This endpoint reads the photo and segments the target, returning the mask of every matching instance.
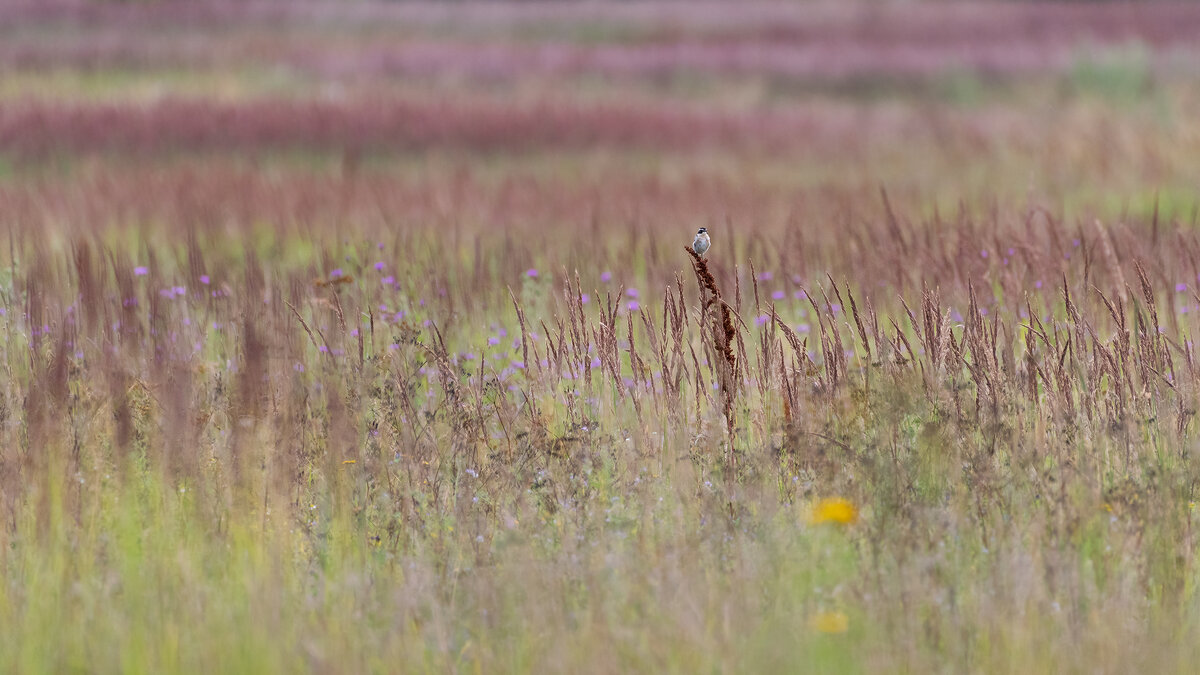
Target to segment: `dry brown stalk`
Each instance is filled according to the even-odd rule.
[[[729,308],[723,300],[715,279],[709,270],[707,261],[688,247],[683,248],[692,257],[695,273],[702,289],[702,312],[706,315],[713,310],[711,336],[718,355],[722,358],[723,366],[716,370],[720,373],[723,408],[726,420],[726,429],[730,444],[729,449],[729,459],[732,460],[732,443],[735,424],[734,411],[734,404],[736,393],[737,360],[733,350],[733,344],[738,335],[731,318]]]
[[[626,315],[628,351],[630,359],[630,363],[632,374],[632,378],[635,384],[635,389],[639,388],[645,382],[645,376],[644,372],[645,368],[644,363],[637,351],[635,338],[633,328],[632,312]]]
[[[883,349],[882,344],[886,344],[886,338],[881,338],[881,334],[878,314],[875,309],[869,295],[865,297],[865,310],[869,320],[869,324],[871,335],[875,344],[875,349],[881,359],[883,358]]]
[[[847,292],[857,332],[866,355],[866,363],[868,367],[864,369],[864,378],[868,377],[869,368],[872,357],[872,352],[864,325],[860,317],[856,302],[847,284]]]
[[[681,325],[675,330],[680,331],[687,328],[687,313],[683,310],[686,305],[684,291],[683,273],[676,272],[675,277],[675,282],[678,301],[677,305],[679,313],[679,321]]]
[[[788,375],[785,361],[781,358],[779,362],[779,374],[784,390],[782,409],[783,417],[785,426],[790,429],[793,425],[792,411],[793,407],[793,399],[795,394],[791,380]],[[782,342],[779,347],[782,354]]]
[[[768,390],[772,388],[772,380],[775,371],[771,366],[777,326],[775,307],[772,302],[769,325],[765,330],[760,330],[758,359],[759,375],[756,379],[760,395],[766,396]]]
[[[771,307],[773,319],[778,325],[781,332],[798,356],[804,356],[805,352],[798,336],[790,326],[775,314],[775,306]]]
[[[761,306],[758,283],[758,276],[752,259],[749,260],[754,296],[756,313],[761,312]]]
[[[539,323],[543,330],[546,342],[547,359],[555,375],[561,374],[560,355],[560,346],[556,346],[553,333],[547,326],[544,320],[539,320]]]
[[[839,380],[844,380],[848,375],[848,368],[840,330],[835,315],[835,311],[823,286],[818,284],[829,318],[828,322],[830,332],[829,351],[835,365],[835,369],[838,374]],[[845,305],[839,301],[839,305]],[[835,286],[835,296],[837,295]]]
[[[285,300],[285,304],[293,313],[309,337],[314,347],[320,348],[319,347],[318,343],[312,331],[301,315],[291,303]],[[326,345],[326,346],[328,350],[328,345]]]
[[[904,332],[897,324],[894,319],[889,319],[896,336],[896,351],[897,361],[899,365],[905,365],[899,347],[902,343],[904,349],[908,354],[908,364],[910,367],[918,361],[917,355],[913,350]]]
[[[642,421],[641,394],[640,390],[644,377],[644,368],[643,363],[637,352],[633,330],[632,313],[626,315],[628,331],[628,350],[632,375],[633,387],[631,388],[632,394],[631,398],[639,421]]]
[[[824,384],[832,388],[838,382],[836,363],[830,351],[824,316],[812,293],[802,287],[802,292],[812,307],[819,324],[822,361],[825,367],[825,373]]]
[[[521,332],[522,360],[525,365],[525,372],[527,378],[530,367],[528,356],[528,334],[524,312],[510,286],[508,292],[514,306],[517,316]]]
[[[1148,332],[1151,336],[1152,352],[1152,364],[1157,370],[1162,368],[1162,352],[1159,327],[1161,324],[1157,310],[1152,286],[1145,269],[1140,262],[1135,260],[1134,264],[1139,280],[1143,296],[1152,324]]]

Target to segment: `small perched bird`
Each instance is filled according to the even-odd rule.
[[[702,227],[698,231],[693,242],[692,247],[693,251],[702,257],[710,247],[711,243],[707,229]]]

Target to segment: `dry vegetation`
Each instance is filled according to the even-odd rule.
[[[40,3],[0,8],[31,31],[0,49],[10,80],[0,88],[0,368],[0,670],[17,672],[800,671],[1188,672],[1197,658],[1197,582],[1200,239],[1194,216],[1200,139],[1182,39],[1200,19],[1191,5],[1163,5],[1130,21],[1115,5],[953,6],[943,30],[933,5],[899,15],[824,7],[802,19],[769,4],[733,16],[713,6],[675,22],[657,4],[613,8],[602,31],[589,32],[592,9],[465,8],[457,25],[436,7],[227,5],[128,7]],[[816,42],[864,69],[823,80],[790,61],[728,63],[729,51],[787,48]],[[543,66],[477,74],[478,41]],[[165,31],[185,46],[165,80],[155,57]],[[944,53],[983,49],[971,72],[944,73]],[[1082,46],[1115,45],[1119,59],[1071,65]],[[707,259],[681,249],[701,224],[714,236]],[[411,82],[385,66],[420,56],[429,67]],[[83,20],[127,39],[119,49],[76,28]],[[1023,30],[1032,20],[1072,36],[1066,45]],[[919,69],[885,56],[927,44]],[[548,44],[586,53],[566,69]],[[273,90],[261,77],[274,67],[289,73]],[[989,48],[1014,58],[988,69]]]

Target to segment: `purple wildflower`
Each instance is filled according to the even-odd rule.
[[[134,272],[135,276],[144,276],[148,274],[148,268],[143,266],[139,266],[134,268]]]

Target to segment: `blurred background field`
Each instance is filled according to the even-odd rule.
[[[4,2],[0,2],[0,310],[0,667],[2,672],[562,672],[1189,671],[1197,653],[1196,445],[1200,147],[1200,6],[1193,3],[766,2],[762,3]],[[704,268],[683,250],[699,226],[710,229],[714,245]]]

